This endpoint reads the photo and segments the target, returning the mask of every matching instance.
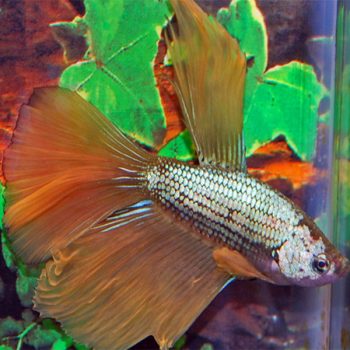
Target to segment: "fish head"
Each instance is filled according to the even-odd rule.
[[[334,282],[340,278],[345,276],[350,270],[350,262],[327,238],[323,233],[316,225],[313,220],[303,213],[303,219],[294,227],[293,232],[289,237],[279,248],[274,251],[274,261],[273,266],[277,280],[284,280],[285,284],[304,286],[308,287],[320,286]]]

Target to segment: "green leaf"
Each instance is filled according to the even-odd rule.
[[[62,334],[54,329],[46,329],[44,326],[38,325],[27,335],[25,343],[32,346],[36,349],[41,349],[39,348],[45,347],[52,346],[57,340],[61,338]]]
[[[69,338],[65,339],[66,338],[60,338],[53,343],[52,350],[66,350],[70,348],[70,347],[73,343]]]
[[[283,66],[277,66],[265,72],[267,64],[267,34],[264,20],[254,0],[233,0],[228,9],[219,10],[218,18],[232,36],[238,39],[241,49],[246,54],[248,61],[248,70],[245,89],[244,114],[244,131],[247,150],[247,155],[252,154],[256,148],[280,135],[284,135],[297,154],[303,159],[310,160],[314,153],[317,132],[318,114],[318,109],[321,99],[326,96],[326,90],[318,81],[313,68],[309,65],[293,61]]]
[[[30,266],[26,265],[23,261],[15,256],[12,251],[10,242],[7,237],[6,232],[2,232],[1,239],[2,248],[2,252],[6,266],[13,271],[17,271],[16,287],[16,291],[23,307],[31,307],[34,290],[36,286],[38,278],[44,265],[44,263],[37,266]]]
[[[176,350],[181,350],[185,347],[186,341],[186,335],[181,336],[178,340],[177,340],[173,346],[173,349]]]
[[[3,231],[1,235],[2,254],[6,265],[7,267],[8,268],[13,271],[14,270],[16,269],[15,258],[11,250],[10,243],[8,240],[8,239],[5,232]]]
[[[159,156],[171,158],[175,158],[182,161],[186,161],[191,160],[195,158],[195,149],[191,137],[190,133],[186,130],[181,133],[176,137],[166,144],[159,152]]]
[[[29,274],[28,275],[27,271],[23,271],[19,268],[16,283],[16,291],[19,298],[23,307],[31,307],[32,305],[32,301],[34,294],[34,290],[37,284],[38,276],[36,273],[34,276]]]
[[[23,310],[21,314],[23,322],[25,327],[27,327],[35,322],[36,316],[32,310],[32,308],[27,308]]]
[[[74,342],[72,338],[67,336],[63,336],[63,337],[55,341],[52,347],[52,350],[61,350],[72,349],[73,347],[73,345],[76,350],[87,350],[91,349],[87,346],[83,344],[75,343]]]
[[[77,91],[94,104],[122,130],[140,142],[152,147],[156,146],[161,142],[165,126],[165,121],[158,93],[155,88],[155,83],[152,67],[157,48],[156,44],[159,37],[159,29],[168,10],[165,4],[156,0],[139,0],[136,5],[124,0],[116,2],[112,0],[103,1],[85,0],[86,14],[79,24],[90,32],[85,38],[90,42],[89,50],[91,59],[73,65],[66,69],[61,78],[61,85]],[[267,49],[267,34],[264,19],[254,0],[233,0],[227,9],[221,9],[218,13],[218,19],[233,37],[237,38],[248,59],[248,70],[245,89],[244,126],[248,156],[258,147],[279,135],[283,135],[301,158],[310,160],[314,152],[317,129],[319,101],[325,96],[325,89],[317,80],[314,71],[310,66],[297,62],[291,62],[284,66],[277,66],[266,72],[268,58]],[[180,135],[161,150],[160,155],[186,160],[193,159],[194,155],[192,142],[185,133]]]
[[[19,321],[17,321],[10,317],[8,317],[1,320],[0,321],[0,340],[5,337],[13,336],[17,336],[19,334],[23,331],[23,323]]]
[[[265,23],[263,17],[254,0],[233,0],[229,7],[219,10],[217,17],[218,21],[222,24],[231,35],[238,40],[241,49],[246,55],[248,62],[248,70],[246,80],[244,98],[244,104],[248,109],[258,84],[267,66],[267,33]]]
[[[312,66],[294,61],[285,65],[273,67],[264,74],[263,81],[259,84],[252,100],[252,105],[246,117],[245,124],[245,137],[247,148],[247,155],[251,154],[258,146],[267,142],[279,135],[284,135],[288,143],[301,158],[310,160],[313,156],[316,140],[318,117],[318,107],[321,100],[326,94],[325,88],[318,81]]]
[[[59,350],[72,349],[73,347],[77,350],[87,350],[90,348],[80,343],[75,343],[72,337],[68,336],[60,327],[58,323],[55,323],[52,319],[46,318],[42,320],[42,325],[41,329],[46,332],[51,340],[55,339],[52,345],[52,350]]]
[[[160,37],[160,29],[169,14],[167,6],[163,2],[156,0],[139,0],[135,3],[127,0],[107,0],[103,1],[91,0],[85,0],[86,14],[83,19],[89,31],[91,60],[80,62],[67,68],[63,73],[61,77],[60,85],[72,90],[76,90],[86,99],[98,108],[123,131],[145,145],[154,147],[161,143],[165,129],[165,119],[153,72],[153,62],[157,52],[157,43]]]

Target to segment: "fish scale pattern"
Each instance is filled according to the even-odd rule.
[[[179,218],[190,223],[194,230],[212,240],[253,256],[261,252],[261,245],[273,254],[274,250],[279,247],[291,236],[295,234],[298,223],[302,220],[302,216],[289,200],[266,185],[244,173],[211,166],[197,167],[188,164],[162,158],[157,164],[149,167],[147,174],[147,186],[153,200],[161,204],[164,209],[171,210]]]

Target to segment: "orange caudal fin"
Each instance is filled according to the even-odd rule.
[[[5,207],[4,223],[16,253],[29,263],[34,263],[47,259],[51,253],[63,248],[79,237],[95,223],[106,217],[114,211],[143,199],[140,190],[142,179],[142,171],[152,156],[138,147],[124,135],[94,107],[74,92],[59,88],[45,88],[36,90],[28,104],[22,107],[12,142],[4,156],[4,172],[6,180]]]

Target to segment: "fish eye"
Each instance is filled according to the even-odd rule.
[[[327,272],[329,269],[329,262],[325,255],[323,254],[319,254],[321,255],[316,256],[313,261],[312,264],[313,270],[318,273],[322,274]]]

